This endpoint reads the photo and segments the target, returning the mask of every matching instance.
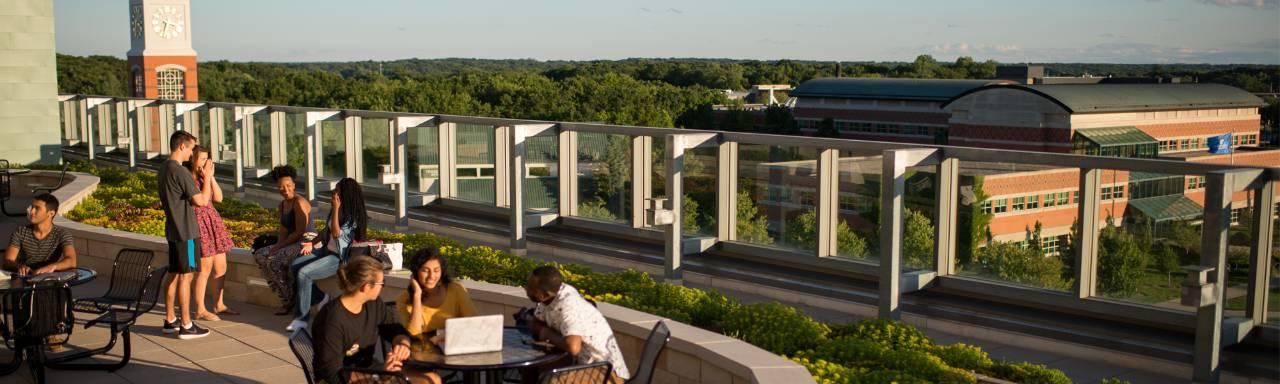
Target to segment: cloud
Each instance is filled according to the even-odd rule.
[[[679,10],[681,9],[672,8],[668,8],[667,11],[672,13],[679,14],[683,14],[683,11]]]
[[[947,24],[946,27],[949,28],[960,28],[961,26],[957,24]]]
[[[1197,0],[1201,3],[1215,5],[1221,7],[1247,7],[1257,9],[1275,9],[1280,8],[1280,0]]]
[[[652,11],[651,9],[642,7],[643,8],[640,8],[641,11],[647,13],[651,13]]]
[[[798,43],[794,40],[776,40],[769,38],[763,38],[765,39],[760,39],[755,42],[759,44],[770,45],[792,45]]]
[[[1111,33],[1103,33],[1097,36],[1100,38],[1107,39],[1119,38],[1123,39],[1128,37],[1125,35],[1119,35]]]
[[[1011,44],[973,44],[963,42],[959,43],[949,43],[929,46],[924,49],[932,53],[943,54],[972,55],[982,55],[991,56],[1016,52],[1020,50],[1019,46]]]

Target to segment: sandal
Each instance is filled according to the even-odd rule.
[[[227,315],[236,316],[242,314],[228,307],[214,312],[217,315]]]
[[[195,318],[202,321],[206,321],[213,322],[222,320],[215,314],[208,312],[204,312],[196,315]]]

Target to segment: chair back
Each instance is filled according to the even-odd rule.
[[[315,384],[313,363],[314,359],[314,352],[312,338],[305,328],[296,331],[289,337],[289,345],[292,352],[298,360],[303,371],[306,379],[309,384]]]
[[[391,372],[377,369],[348,367],[344,367],[339,370],[339,377],[348,384],[408,384],[411,382],[402,373],[396,372]]]
[[[642,353],[639,365],[627,384],[648,384],[651,382],[656,363],[661,353],[670,339],[670,331],[663,321],[659,321],[652,330],[646,341],[645,347]]]
[[[558,368],[545,372],[540,377],[539,384],[609,384],[612,371],[612,366],[610,362],[605,361],[595,363]]]
[[[17,345],[45,345],[48,337],[62,335],[71,336],[76,321],[72,310],[73,300],[69,286],[64,283],[49,283],[8,290],[0,298],[0,334],[11,349]]]
[[[112,274],[108,291],[102,298],[114,300],[133,301],[139,298],[144,290],[151,271],[151,263],[154,257],[154,252],[148,250],[132,249],[122,249],[117,255],[112,268]]]
[[[161,297],[161,293],[164,289],[163,281],[167,273],[167,267],[158,267],[151,270],[147,275],[146,281],[134,307],[134,312],[140,314],[150,312],[157,304]]]
[[[10,190],[11,180],[11,176],[7,173],[0,173],[0,202],[7,201],[10,197],[11,192]]]
[[[0,169],[7,169],[11,166],[10,165],[9,161],[4,159],[0,159]]]

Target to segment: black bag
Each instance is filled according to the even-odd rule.
[[[278,242],[278,236],[271,234],[263,234],[256,237],[253,242],[252,247],[252,251],[256,252],[259,249],[272,246]]]

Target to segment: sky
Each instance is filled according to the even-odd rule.
[[[1280,64],[1280,0],[950,0],[855,1],[851,0],[711,0],[681,1],[546,0],[534,1],[478,0],[192,0],[188,25],[200,60],[295,62],[452,58],[571,60],[686,57],[776,60],[909,61],[924,53],[946,62],[962,56],[1008,62]],[[128,0],[54,0],[57,51],[64,54],[124,56],[129,49]]]

